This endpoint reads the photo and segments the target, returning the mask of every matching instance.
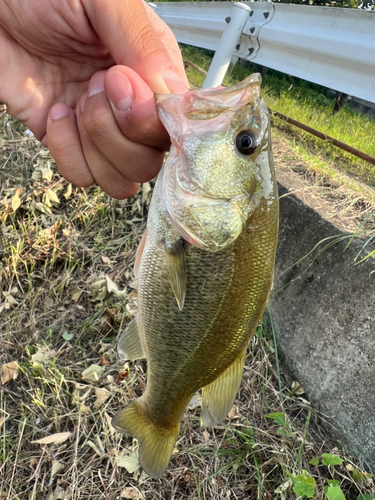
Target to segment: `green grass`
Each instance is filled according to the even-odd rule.
[[[328,89],[269,69],[264,75],[262,87],[262,93],[267,105],[274,111],[280,112],[371,155],[375,157],[375,119],[353,110],[347,105],[338,113],[333,115],[334,100],[328,98]],[[375,166],[357,158],[325,142],[288,125],[280,119],[273,120],[275,126],[292,133],[297,139],[301,139],[310,145],[321,154],[326,155],[331,162],[338,164],[339,170],[343,170],[372,186],[375,186]],[[192,61],[203,69],[208,70],[212,57],[212,52],[190,46],[182,45],[182,52],[183,58]],[[252,63],[246,63],[244,67],[238,64],[231,67],[223,83],[229,86],[243,79],[251,73],[260,71],[260,67]],[[193,86],[201,86],[204,80],[204,76],[189,66],[188,71],[189,80]]]

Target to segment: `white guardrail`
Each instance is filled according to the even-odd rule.
[[[242,30],[238,33],[233,55],[341,92],[375,103],[375,11],[260,2],[242,2],[242,7],[248,8]],[[228,24],[234,6],[233,2],[155,2],[157,13],[171,29],[179,42],[216,51],[223,33]]]

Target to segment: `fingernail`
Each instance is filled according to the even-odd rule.
[[[50,111],[50,115],[52,120],[56,121],[69,115],[70,111],[69,107],[62,103],[58,103],[52,107]]]
[[[129,110],[132,106],[133,100],[133,90],[130,82],[126,75],[120,71],[112,71],[108,76],[106,83],[106,90],[108,97],[113,104],[115,108],[121,111],[125,111]]]
[[[175,74],[172,70],[168,69],[163,73],[163,77],[164,81],[168,88],[171,93],[185,93],[189,90],[185,84],[176,73]]]
[[[104,91],[104,80],[106,72],[105,71],[101,71],[95,74],[94,74],[90,81],[88,91],[88,97],[90,97]]]

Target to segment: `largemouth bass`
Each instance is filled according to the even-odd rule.
[[[260,75],[255,74],[231,88],[194,90],[183,94],[157,96],[158,114],[171,137],[171,150],[156,183],[148,217],[147,228],[137,253],[135,270],[139,280],[138,313],[120,338],[118,350],[121,358],[131,360],[146,358],[148,369],[147,385],[144,394],[116,415],[111,422],[116,429],[138,439],[140,464],[150,476],[158,479],[166,469],[179,433],[181,418],[188,403],[197,390],[202,388],[201,424],[208,427],[221,422],[228,414],[240,385],[247,346],[266,305],[272,283],[278,227],[278,200],[271,148],[268,110],[260,96]]]

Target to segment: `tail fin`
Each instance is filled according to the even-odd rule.
[[[139,444],[139,457],[142,468],[147,472],[147,474],[155,479],[161,477],[168,465],[176,441],[178,436],[180,425],[179,421],[173,428],[166,428],[157,426],[150,418],[145,410],[141,400],[136,400],[121,411],[112,419],[112,424],[115,429],[136,438]]]

